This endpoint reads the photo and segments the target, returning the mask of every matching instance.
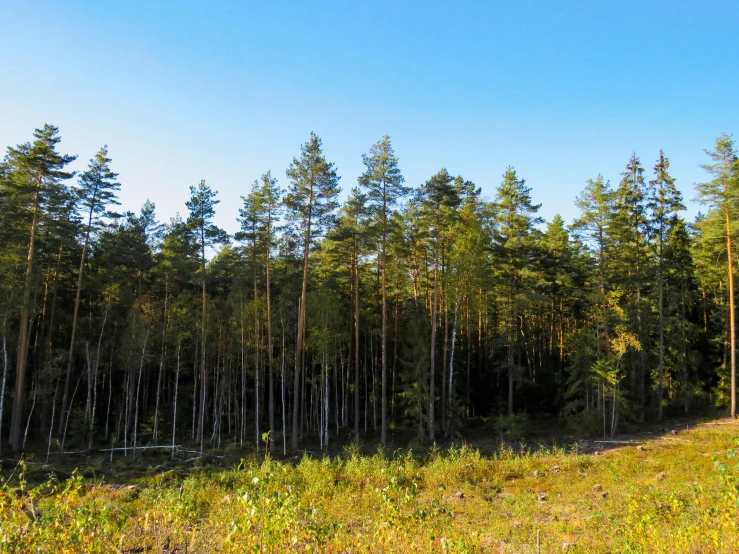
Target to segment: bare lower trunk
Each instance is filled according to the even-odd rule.
[[[8,359],[7,342],[6,331],[7,311],[3,318],[2,333],[3,355],[3,370],[2,383],[0,387],[0,454],[2,454],[2,425],[4,405],[4,401],[6,388],[8,368],[9,363]],[[52,415],[52,422],[53,420],[53,413]]]
[[[133,432],[133,437],[134,459],[136,455],[137,439],[138,426],[139,404],[140,388],[146,349],[149,332],[147,329],[145,336],[141,354],[140,364],[136,387]]]
[[[730,342],[730,357],[731,363],[730,374],[731,397],[730,416],[736,418],[737,416],[736,381],[736,346],[735,323],[734,283],[732,250],[731,245],[731,224],[728,209],[725,213],[726,231],[727,263],[729,298]]]
[[[305,324],[307,292],[308,270],[310,243],[311,216],[309,211],[304,247],[303,276],[298,316],[298,328],[296,344],[293,404],[291,445],[294,451],[298,448],[299,431],[300,399],[301,372],[303,365],[303,345],[305,334]]]
[[[159,417],[160,392],[161,390],[162,378],[164,371],[167,352],[167,342],[168,314],[168,281],[165,281],[164,318],[164,327],[162,335],[162,343],[156,391],[155,400],[155,408],[153,426],[153,440],[155,445],[157,444],[159,427],[158,421]]]
[[[454,365],[454,358],[456,341],[457,323],[457,308],[455,308],[454,321],[452,330],[451,347],[449,365],[448,399],[447,420],[449,424],[448,428],[449,434],[453,434],[453,387]]]
[[[178,337],[177,348],[177,352],[176,356],[177,360],[175,380],[174,391],[173,416],[172,429],[172,459],[175,455],[176,433],[177,413],[178,388],[180,371],[180,351],[181,341]]]
[[[22,448],[21,428],[23,413],[28,350],[28,338],[31,313],[31,294],[34,254],[35,254],[35,241],[38,224],[40,203],[41,177],[39,177],[34,198],[34,205],[25,274],[23,300],[21,306],[18,345],[18,354],[15,389],[9,441],[13,452],[19,452]]]
[[[438,236],[436,242],[434,249],[433,294],[433,301],[431,323],[430,365],[429,388],[429,402],[428,406],[429,426],[429,440],[435,441],[434,402],[435,404],[435,371],[436,349],[436,338],[438,311],[438,258],[439,254],[438,250]]]
[[[70,344],[67,359],[67,364],[64,391],[62,401],[62,408],[60,412],[60,428],[66,412],[69,408],[68,403],[68,397],[70,385],[72,377],[72,368],[74,360],[74,354],[78,321],[85,262],[90,237],[93,208],[91,207],[89,215],[87,230],[80,260],[72,322]]]
[[[354,397],[354,433],[356,438],[359,438],[360,416],[360,326],[359,328],[360,318],[359,285],[358,268],[358,257],[356,254],[356,245],[353,262],[354,284],[354,379],[355,384]]]
[[[268,430],[273,433],[275,428],[275,410],[274,387],[273,351],[271,296],[270,265],[270,258],[271,246],[269,238],[267,244],[267,251],[265,263],[266,283],[267,331],[267,352],[268,374],[268,394],[269,426]],[[271,233],[271,223],[268,229],[268,237]]]

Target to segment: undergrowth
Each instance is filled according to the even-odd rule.
[[[208,472],[207,468],[167,471],[120,486],[74,474],[60,483],[53,477],[41,485],[29,487],[22,462],[0,485],[0,553],[152,553],[411,552],[568,552],[739,552],[739,466],[734,443],[738,428],[734,422],[722,425],[707,426],[643,443],[642,449],[629,446],[594,456],[541,446],[501,447],[490,457],[470,448],[435,449],[423,456],[382,451],[367,457],[351,446],[337,459],[306,457],[294,464],[251,456],[232,469]]]

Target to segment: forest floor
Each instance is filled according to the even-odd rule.
[[[313,552],[508,552],[527,553],[576,552],[739,552],[739,444],[739,421],[727,419],[676,419],[608,440],[579,439],[563,434],[548,442],[534,438],[523,444],[487,438],[482,428],[470,432],[469,444],[416,452],[404,449],[377,451],[377,445],[335,447],[337,456],[305,455],[298,459],[239,453],[234,447],[211,452],[208,458],[169,460],[169,453],[140,453],[136,462],[116,451],[112,464],[108,452],[83,457],[28,458],[22,465],[6,463],[0,478],[0,552],[108,553]],[[537,431],[542,437],[553,431],[544,426]]]

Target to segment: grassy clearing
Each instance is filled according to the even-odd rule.
[[[124,487],[75,475],[62,482],[52,479],[33,488],[23,482],[20,469],[5,478],[0,493],[0,552],[26,553],[141,552],[192,554],[210,552],[562,552],[738,552],[739,548],[739,466],[733,452],[739,432],[739,424],[729,419],[606,451],[596,455],[574,453],[569,449],[524,446],[518,453],[503,445],[490,457],[470,448],[453,448],[417,457],[409,453],[364,455],[349,447],[339,459],[304,459],[296,464],[252,457],[231,469],[203,468],[175,469],[137,478]]]

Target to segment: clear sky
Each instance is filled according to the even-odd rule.
[[[385,133],[391,136],[407,183],[415,186],[444,166],[481,186],[485,195],[492,196],[506,166],[511,165],[526,179],[546,219],[559,212],[569,221],[577,214],[573,202],[587,180],[601,173],[615,184],[633,150],[650,171],[661,147],[671,160],[673,174],[687,201],[694,199],[693,183],[704,178],[699,165],[718,134],[736,132],[739,125],[739,5],[735,2],[656,1],[354,2],[297,2],[73,1],[1,0],[0,5],[0,147],[28,141],[34,128],[49,122],[61,128],[63,152],[78,154],[80,169],[100,146],[107,143],[122,185],[123,208],[136,210],[150,197],[162,221],[185,209],[188,187],[203,178],[219,192],[218,223],[233,233],[240,199],[254,180],[269,169],[286,186],[285,170],[312,130],[322,137],[327,158],[335,163],[347,191],[362,171],[361,154]]]

